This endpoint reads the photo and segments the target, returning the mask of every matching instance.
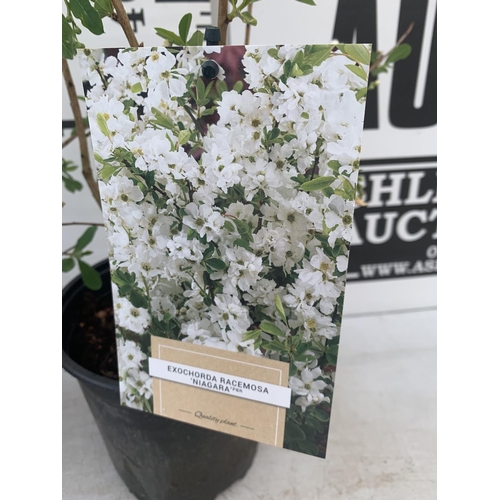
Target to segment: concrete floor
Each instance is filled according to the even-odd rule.
[[[253,465],[246,477],[221,494],[217,500],[428,500],[436,498],[436,309],[429,307],[409,311],[346,315],[344,319],[327,457],[323,460],[261,444]],[[63,372],[63,499],[68,500],[134,500],[114,470],[96,426],[76,381]]]

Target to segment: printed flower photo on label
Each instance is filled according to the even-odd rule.
[[[316,456],[325,457],[336,368],[357,177],[359,168],[370,46],[360,45],[330,45],[315,45],[140,48],[84,50],[79,53],[93,147],[108,238],[119,361],[121,403],[127,406],[152,412],[153,400],[148,364],[152,335],[289,363],[290,408],[286,412],[284,447]],[[202,64],[210,58],[218,63],[219,71],[213,81],[203,77]]]

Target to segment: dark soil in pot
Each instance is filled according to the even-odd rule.
[[[92,292],[85,288],[80,278],[74,280],[63,289],[63,353],[63,368],[78,380],[98,426],[112,461],[118,473],[130,490],[137,498],[145,500],[211,500],[237,480],[243,477],[251,465],[258,445],[251,441],[208,430],[125,407],[120,405],[113,314],[108,261],[95,266],[103,278],[103,288],[97,292]]]

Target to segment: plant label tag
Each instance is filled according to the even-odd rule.
[[[249,360],[247,355],[213,348],[156,337],[152,337],[151,344],[153,358],[149,358],[149,372],[153,379],[153,391],[154,413],[215,430],[222,430],[238,436],[276,446],[283,447],[283,441],[286,410],[291,405],[291,390],[288,386],[288,363],[273,360],[262,357]]]
[[[325,458],[337,361],[360,154],[371,47],[363,44],[309,45],[162,47],[84,50],[79,53],[104,216],[109,243],[122,405],[233,435]]]

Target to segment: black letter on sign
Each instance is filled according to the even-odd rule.
[[[390,121],[395,127],[408,128],[415,128],[431,126],[437,124],[437,18],[434,23],[432,42],[427,73],[423,103],[419,109],[414,108],[414,102],[419,64],[421,54],[428,1],[401,0],[401,7],[398,32],[398,38],[402,35],[411,23],[415,23],[412,31],[405,41],[411,45],[412,53],[407,59],[397,62],[394,67],[390,106]]]
[[[352,43],[356,33],[356,43],[371,43],[373,53],[377,50],[376,0],[339,0],[335,22],[333,37],[341,43]],[[369,92],[367,100],[364,129],[370,129],[378,128],[378,90],[375,88]]]

